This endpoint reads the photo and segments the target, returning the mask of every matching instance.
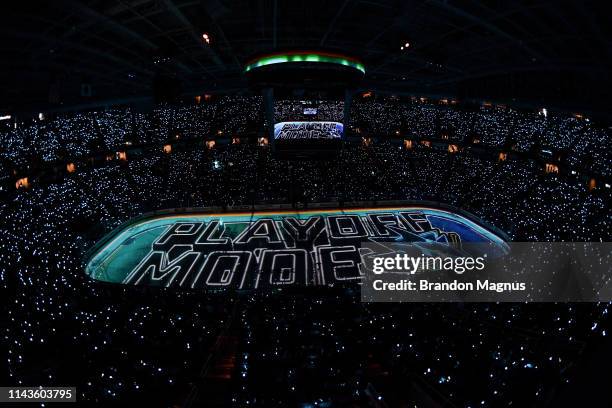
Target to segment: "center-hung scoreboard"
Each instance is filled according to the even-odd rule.
[[[350,110],[353,94],[365,74],[365,66],[358,58],[334,52],[319,50],[291,50],[256,56],[246,63],[245,72],[252,87],[263,94],[268,136],[271,147],[276,154],[288,158],[328,158],[336,153],[343,139],[350,120]],[[302,101],[301,105],[297,103],[294,117],[275,118],[275,102],[280,100]],[[321,101],[334,102],[342,109],[341,115],[330,116],[324,109],[320,109]]]

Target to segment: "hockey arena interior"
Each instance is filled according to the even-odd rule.
[[[7,1],[0,19],[2,59],[0,66],[0,358],[0,406],[55,406],[46,391],[71,386],[71,406],[242,407],[611,407],[609,367],[612,359],[610,296],[583,302],[429,301],[368,301],[363,298],[365,258],[397,244],[452,249],[485,241],[500,258],[516,243],[608,243],[612,237],[611,30],[605,6],[576,1],[551,2],[399,1],[388,0],[296,1],[85,0],[39,3]],[[596,261],[610,263],[610,251]]]

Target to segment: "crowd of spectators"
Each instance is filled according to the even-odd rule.
[[[79,400],[99,404],[130,401],[150,406],[193,404],[205,406],[348,406],[386,400],[391,407],[432,398],[466,407],[533,406],[552,400],[558,391],[575,383],[585,351],[609,339],[609,304],[558,305],[472,304],[371,305],[360,303],[354,293],[323,292],[237,296],[106,285],[90,281],[83,272],[83,254],[103,235],[136,215],[163,208],[248,205],[258,203],[381,200],[431,200],[455,205],[500,228],[516,241],[609,241],[612,228],[610,196],[603,187],[590,192],[581,180],[545,173],[538,163],[525,158],[500,162],[467,149],[453,153],[416,144],[412,149],[383,139],[372,144],[344,143],[333,161],[279,160],[269,148],[250,143],[220,144],[209,150],[202,143],[166,152],[160,147],[175,135],[189,139],[219,133],[230,137],[250,131],[263,121],[260,97],[223,97],[213,103],[186,107],[159,107],[149,114],[121,110],[72,114],[8,127],[0,132],[2,170],[26,165],[32,160],[47,162],[85,158],[97,149],[114,150],[128,143],[155,146],[122,161],[112,160],[98,166],[83,166],[51,183],[38,183],[4,196],[0,202],[0,286],[2,302],[3,383],[15,385],[76,385]],[[510,135],[524,152],[534,143],[567,150],[570,163],[583,166],[585,155],[600,174],[610,175],[609,131],[580,119],[545,117],[513,111],[464,112],[448,107],[360,101],[354,107],[355,123],[371,132],[390,134],[401,128],[423,137],[435,137],[446,128],[459,141],[475,130],[483,144],[500,148]]]
[[[483,106],[478,109],[459,109],[455,106],[426,103],[414,103],[408,104],[397,101],[369,101],[357,100],[352,104],[351,115],[352,124],[368,135],[398,135],[423,139],[430,139],[445,135],[449,141],[470,141],[475,138],[483,145],[492,148],[501,148],[512,147],[514,151],[527,152],[534,148],[539,149],[558,151],[566,153],[568,162],[575,166],[584,166],[595,169],[606,177],[612,175],[612,159],[610,149],[606,148],[612,141],[612,135],[609,127],[594,124],[588,119],[578,114],[533,112],[505,107]]]

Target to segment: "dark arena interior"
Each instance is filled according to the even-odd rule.
[[[555,288],[583,288],[580,280],[560,280],[575,263],[563,263],[551,273],[548,287],[526,280],[533,296],[511,298],[495,288],[485,299],[454,293],[452,298],[364,298],[369,276],[368,260],[399,244],[436,254],[467,254],[469,244],[486,243],[497,250],[492,259],[504,259],[518,243],[603,247],[599,257],[582,258],[580,265],[610,264],[612,229],[612,104],[612,40],[609,8],[602,2],[565,1],[233,0],[4,1],[0,21],[0,306],[0,406],[65,406],[204,407],[408,407],[612,407],[612,354],[610,269],[599,278],[597,297],[557,297]],[[550,263],[558,255],[539,250],[539,262]],[[509,283],[507,291],[524,290]]]

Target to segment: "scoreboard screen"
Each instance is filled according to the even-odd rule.
[[[317,108],[309,107],[305,107],[303,110],[303,114],[306,115],[316,115],[317,113]]]
[[[309,140],[324,139],[328,140],[341,139],[343,132],[343,124],[339,122],[323,121],[312,121],[308,122],[300,121],[294,122],[282,122],[274,124],[274,138],[277,140]]]

